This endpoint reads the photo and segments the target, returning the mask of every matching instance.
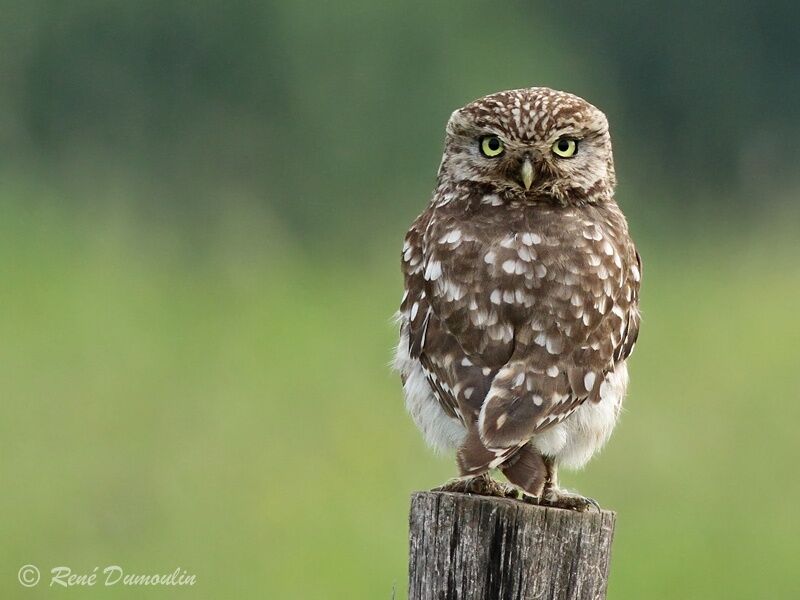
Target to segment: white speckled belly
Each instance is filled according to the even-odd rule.
[[[587,401],[570,416],[562,422],[533,437],[531,442],[544,455],[553,458],[557,465],[572,469],[578,469],[584,466],[603,446],[609,438],[618,418],[628,383],[627,365],[623,362],[618,365],[614,371],[608,374],[600,389],[601,400],[597,402]]]
[[[460,421],[446,414],[442,408],[428,382],[420,361],[410,357],[408,351],[408,338],[404,331],[395,353],[394,368],[405,378],[404,390],[407,409],[413,420],[422,433],[426,443],[439,453],[456,448],[461,445],[466,434],[466,429]]]

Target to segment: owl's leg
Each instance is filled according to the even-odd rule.
[[[552,458],[548,457],[544,457],[544,462],[547,468],[547,472],[541,504],[543,505],[573,510],[580,512],[584,512],[593,507],[599,511],[601,506],[593,499],[563,490],[558,487],[557,476],[557,466]]]
[[[509,481],[523,490],[529,497],[522,498],[528,502],[537,503],[543,497],[548,475],[548,469],[544,457],[529,442],[522,447],[508,460],[499,467]]]
[[[481,442],[476,427],[472,426],[468,432],[463,444],[457,453],[457,461],[461,477],[453,479],[434,489],[434,491],[446,491],[491,496],[516,498],[518,493],[515,487],[493,480],[489,474],[489,470],[495,467],[497,461],[503,460],[506,452],[511,453],[514,449],[510,449],[499,454],[486,449]]]

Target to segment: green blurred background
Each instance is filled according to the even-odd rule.
[[[541,84],[575,92],[606,110],[612,124],[620,183],[618,194],[644,259],[643,322],[625,414],[607,449],[582,473],[565,475],[566,483],[619,512],[609,598],[799,598],[798,446],[800,334],[800,174],[800,45],[797,4],[786,1],[707,3],[477,3],[187,1],[4,0],[0,2],[0,396],[0,598],[176,596],[190,598],[352,599],[405,597],[407,514],[410,491],[436,485],[456,473],[450,457],[432,456],[404,412],[399,381],[387,368],[396,334],[390,318],[400,298],[399,250],[406,227],[429,199],[441,150],[444,122],[455,107],[499,89]],[[47,570],[63,564],[83,574],[113,563],[137,573],[170,572],[178,566],[198,576],[195,588],[165,590],[48,588]],[[26,562],[40,566],[45,579],[36,589],[20,587],[16,571]]]

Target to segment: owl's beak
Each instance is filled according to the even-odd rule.
[[[529,190],[532,184],[534,179],[534,175],[533,166],[529,158],[525,158],[521,168],[521,175],[522,181],[526,190]]]

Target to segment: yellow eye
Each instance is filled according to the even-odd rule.
[[[577,141],[569,138],[561,138],[554,143],[551,148],[554,154],[560,157],[567,158],[573,157],[577,151]]]
[[[489,135],[491,136],[485,136],[480,139],[480,150],[483,155],[490,158],[496,157],[502,154],[504,150],[504,143],[496,136]]]

